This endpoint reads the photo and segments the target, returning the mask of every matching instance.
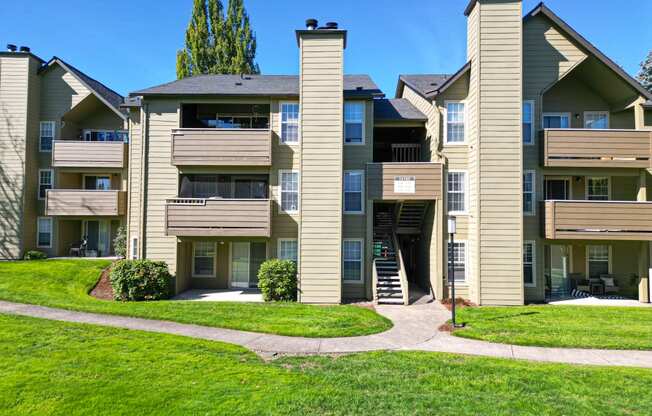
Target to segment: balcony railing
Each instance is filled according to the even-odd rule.
[[[271,166],[271,129],[217,129],[207,128],[201,129],[185,128],[183,129],[173,129],[172,134],[172,164],[178,166]]]
[[[424,162],[420,163],[367,163],[367,191],[370,199],[377,200],[397,201],[402,200],[434,200],[442,198],[442,187],[443,165],[439,163],[431,163]]]
[[[548,239],[583,239],[606,240],[652,240],[652,202],[606,201],[556,201],[545,201],[544,236]]]
[[[127,144],[120,142],[110,142],[63,140],[57,140],[53,142],[52,153],[52,166],[58,168],[100,168],[123,169],[126,165]]]
[[[543,162],[545,167],[576,167],[613,168],[652,168],[651,160],[652,154],[652,132],[643,130],[602,130],[580,129],[547,129],[543,132],[544,140]]]
[[[126,192],[115,190],[90,190],[68,189],[51,189],[46,191],[45,212],[45,216],[72,216],[76,217],[103,216],[121,216],[126,214]]]
[[[269,199],[214,199],[192,198],[171,198],[166,201],[166,231],[168,235],[183,236],[249,237],[271,237],[271,204]]]

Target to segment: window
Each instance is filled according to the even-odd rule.
[[[38,199],[45,199],[46,195],[46,191],[53,188],[53,171],[49,169],[44,170],[39,170],[39,182]]]
[[[52,218],[44,217],[39,217],[37,220],[37,246],[40,248],[51,248],[52,244]]]
[[[281,106],[281,143],[290,144],[295,144],[299,142],[298,138],[299,134],[299,103],[283,103]]]
[[[523,143],[526,145],[530,145],[534,144],[534,131],[533,127],[534,121],[534,101],[525,101],[523,104],[523,118],[522,122],[523,128]]]
[[[588,177],[586,184],[587,189],[586,190],[587,200],[609,200],[610,193],[609,178],[607,177]]]
[[[130,253],[130,257],[133,261],[134,260],[138,258],[138,238],[136,237],[132,237],[131,240]]]
[[[364,213],[364,204],[363,199],[364,189],[363,191],[364,173],[361,171],[346,171],[344,174],[344,213]]]
[[[563,129],[570,128],[570,113],[543,113],[543,129]]]
[[[278,258],[282,260],[291,260],[297,263],[298,257],[298,241],[295,239],[278,239]]]
[[[279,171],[280,193],[280,199],[281,211],[289,213],[294,213],[298,212],[299,206],[299,172],[295,171]]]
[[[446,102],[446,114],[445,135],[447,144],[456,144],[465,143],[465,104],[462,102]]]
[[[52,121],[41,121],[40,124],[40,135],[39,148],[40,152],[52,152],[52,142],[54,138],[55,127],[55,123]]]
[[[84,175],[84,189],[89,190],[111,190],[111,176],[107,175],[100,175],[102,176],[94,175]]]
[[[362,282],[363,278],[363,266],[362,255],[363,251],[362,248],[363,240],[345,239],[343,242],[343,280],[349,282]]]
[[[610,274],[611,267],[610,266],[610,247],[605,245],[601,245],[597,246],[587,246],[587,250],[588,276],[591,278],[598,278],[605,274]]]
[[[358,102],[346,102],[344,106],[345,130],[345,144],[364,144],[364,103]]]
[[[584,112],[584,127],[587,129],[609,129],[609,112]]]
[[[213,242],[195,242],[193,245],[193,269],[192,273],[193,277],[213,277],[215,273],[215,266],[216,244]]]
[[[526,215],[535,215],[536,209],[536,179],[535,181],[536,176],[535,171],[531,170],[525,170],[523,176],[523,210]]]
[[[447,186],[448,212],[451,214],[460,214],[466,213],[466,172],[453,171],[449,171],[447,177]]]
[[[84,134],[83,136],[85,141],[117,142],[121,142],[128,143],[128,132],[124,131],[102,130],[84,130]]]
[[[451,245],[450,241],[448,244],[448,257],[449,271],[451,265],[453,266],[455,282],[466,282],[466,265],[467,261],[466,254],[466,242],[462,241],[456,241]],[[452,282],[451,276],[449,276],[449,282]],[[451,254],[451,247],[453,252]]]
[[[523,273],[525,286],[533,287],[536,286],[535,275],[535,241],[525,241],[523,247],[523,265],[524,269]]]

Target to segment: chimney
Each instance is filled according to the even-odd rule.
[[[31,50],[30,49],[28,46],[21,46],[20,48],[20,52],[25,53],[30,53]]]
[[[306,20],[306,29],[309,30],[313,30],[317,29],[318,25],[318,20],[313,18],[311,18]]]
[[[6,47],[8,52],[16,52],[17,48],[18,47],[14,44],[7,44]]]

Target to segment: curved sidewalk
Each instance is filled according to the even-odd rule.
[[[72,311],[32,305],[0,301],[0,313],[33,317],[61,321],[90,324],[170,334],[240,345],[264,356],[275,354],[326,354],[364,352],[383,350],[403,350],[441,352],[503,358],[574,364],[652,368],[652,351],[606,350],[530,347],[491,343],[460,338],[438,331],[438,327],[448,319],[450,314],[444,307],[437,303],[409,306],[378,306],[377,311],[393,321],[394,327],[385,333],[358,337],[332,338],[307,338],[282,336],[138,318]]]

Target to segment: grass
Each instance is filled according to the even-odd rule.
[[[652,404],[652,370],[574,366],[414,352],[357,354],[348,356],[285,358],[267,363],[240,347],[176,336],[0,315],[0,415],[27,415],[211,415],[216,414],[251,415],[429,414],[446,415],[621,415],[648,414]]]
[[[539,306],[463,308],[458,313],[458,321],[466,323],[467,327],[453,333],[457,336],[494,342],[531,346],[647,350],[652,349],[652,308],[617,307],[563,306],[541,305]]]
[[[116,302],[99,300],[87,294],[96,283],[102,270],[109,265],[109,261],[93,260],[46,260],[25,262],[0,262],[0,299],[5,300],[73,310],[164,320],[265,333],[293,336],[320,337],[338,337],[364,335],[382,332],[393,326],[390,321],[371,310],[353,306],[317,306],[294,303],[270,303],[264,304],[244,303],[174,301],[140,302]]]

